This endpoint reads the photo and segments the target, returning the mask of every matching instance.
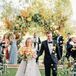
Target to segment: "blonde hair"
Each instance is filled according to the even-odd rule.
[[[25,42],[25,45],[27,48],[28,44],[27,46],[27,41],[30,40],[32,41],[32,38],[28,37]],[[31,44],[31,46],[32,46],[32,45]]]

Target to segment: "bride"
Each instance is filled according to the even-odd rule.
[[[16,74],[16,76],[41,76],[38,66],[36,63],[36,54],[33,48],[32,47],[32,39],[31,38],[27,38],[25,44],[25,46],[21,48],[20,48],[19,52],[22,56],[23,59],[22,60],[20,65],[19,66],[18,70]]]

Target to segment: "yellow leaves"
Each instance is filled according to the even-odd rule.
[[[32,9],[33,8],[29,6],[27,9],[28,12],[30,13]]]
[[[28,7],[27,9],[21,10],[21,14],[20,12],[21,17],[27,18],[27,21],[31,21],[31,18],[33,10],[32,7]]]
[[[68,6],[65,8],[65,5],[66,3],[62,1],[67,1],[65,0],[55,0],[53,8],[51,7],[50,3],[53,4],[50,2],[53,2],[53,0],[46,0],[48,1],[40,0],[34,0],[33,4],[29,6],[29,7],[24,9],[20,11],[20,16],[19,14],[20,18],[17,19],[12,22],[18,25],[14,25],[17,29],[19,31],[24,35],[26,34],[26,32],[31,30],[32,31],[36,30],[37,31],[42,31],[43,32],[47,30],[55,30],[53,29],[60,30],[62,33],[63,28],[64,29],[63,25],[64,26],[68,16],[69,16],[68,13],[69,12],[65,10],[68,10],[66,8],[68,8]],[[4,21],[6,25],[7,28],[11,28],[12,23],[11,22],[9,19],[5,19]],[[34,16],[34,20],[33,21],[33,16]],[[32,30],[33,27],[34,30]],[[37,15],[34,14],[39,14]],[[37,29],[34,29],[35,28]],[[43,29],[40,29],[41,28]]]
[[[56,0],[55,5],[56,11],[58,11],[56,12],[61,11],[63,15],[68,15],[69,17],[72,13],[72,12],[71,8],[72,10],[70,0]],[[67,12],[68,12],[68,13],[67,14]]]
[[[3,21],[4,23],[4,25],[6,28],[11,30],[13,26],[12,20],[11,22],[6,16]]]
[[[39,11],[41,16],[44,17],[45,17],[45,13],[46,13],[44,8],[40,8],[40,10]]]
[[[20,14],[21,16],[26,18],[27,17],[29,16],[29,12],[26,10],[22,10]]]
[[[19,24],[14,25],[17,27],[19,27]]]
[[[37,6],[38,8],[43,6],[43,0],[36,0],[34,4],[35,4],[36,8]]]
[[[39,12],[41,16],[45,19],[49,19],[51,16],[51,10],[49,8],[45,8],[45,5],[43,4],[44,0],[38,1],[40,0],[36,0],[32,6],[27,8],[27,9],[22,10],[21,12],[21,16],[26,18],[27,17],[32,16],[30,15],[34,15],[34,14]],[[31,18],[27,18],[27,21],[31,21]]]
[[[59,26],[55,25],[52,27],[56,30],[58,27]]]
[[[31,21],[32,20],[30,16],[29,18],[28,16],[27,21]]]
[[[39,9],[39,12],[42,17],[46,20],[46,19],[50,19],[52,14],[50,9],[47,9],[43,7]]]
[[[22,27],[21,30],[22,35],[25,35],[28,30],[28,27]]]

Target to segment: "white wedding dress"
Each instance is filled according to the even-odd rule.
[[[33,57],[33,59],[27,61],[27,62],[22,60],[21,64],[20,65],[16,74],[16,76],[41,76],[38,65],[37,66],[36,61]]]

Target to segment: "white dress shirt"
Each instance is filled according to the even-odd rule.
[[[59,43],[59,37],[61,36],[58,36],[57,39],[57,43]]]
[[[34,37],[36,38],[33,37],[33,47],[35,48],[35,49],[37,52],[38,48],[38,37]],[[36,43],[36,46],[35,47],[34,46],[34,43]]]
[[[50,54],[53,52],[53,43],[49,43],[48,41],[48,46]]]

